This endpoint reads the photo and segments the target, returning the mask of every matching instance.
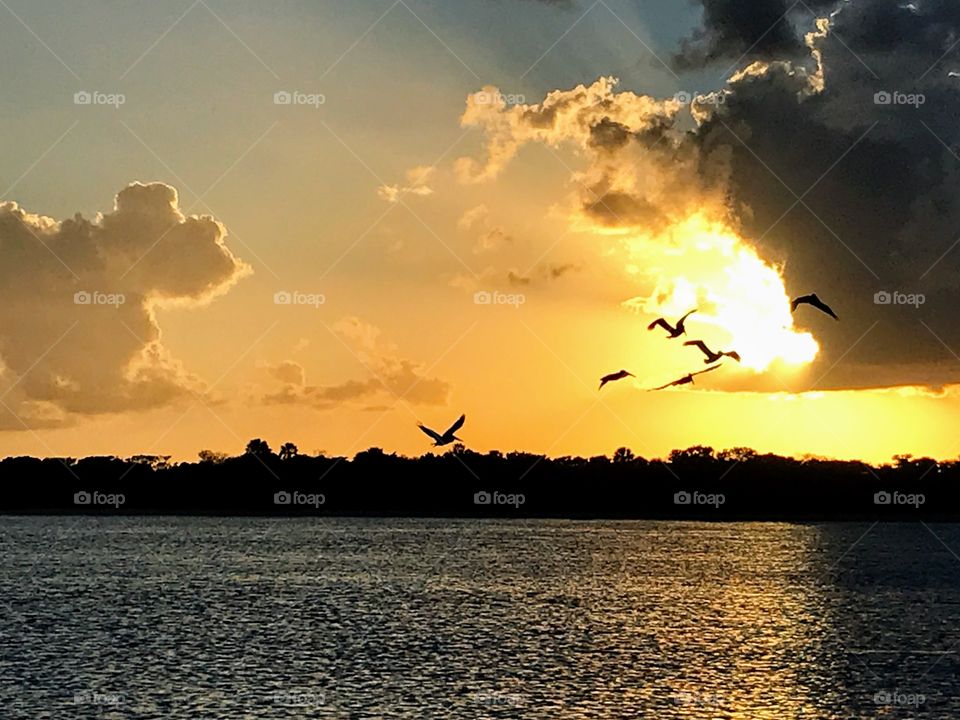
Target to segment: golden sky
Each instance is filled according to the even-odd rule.
[[[415,423],[442,429],[465,411],[464,440],[472,449],[594,455],[625,445],[648,457],[696,444],[883,461],[900,452],[951,459],[959,454],[952,319],[938,303],[952,287],[950,257],[920,274],[949,244],[915,197],[903,198],[904,232],[930,238],[930,246],[865,246],[845,218],[878,214],[831,187],[856,185],[858,167],[873,171],[873,139],[896,137],[880,120],[840,111],[830,100],[832,44],[824,26],[799,43],[804,52],[785,66],[746,57],[728,72],[672,69],[671,50],[698,25],[697,12],[668,2],[612,3],[586,15],[554,3],[504,0],[458,10],[439,2],[293,5],[274,15],[253,2],[73,8],[71,33],[51,10],[15,2],[0,29],[0,59],[10,72],[3,114],[0,227],[0,453],[68,456],[155,453],[188,459],[204,448],[237,454],[252,437],[297,444],[302,451],[350,455],[371,446],[412,455],[431,448]],[[810,168],[779,160],[757,128],[769,119],[749,104],[763,92],[767,113],[782,96],[840,139],[819,136]],[[647,392],[706,365],[688,338],[741,355],[689,387]],[[929,307],[874,304],[875,291],[919,290],[934,298]],[[839,323],[807,305],[791,315],[789,297],[814,290],[839,311]],[[682,340],[645,327],[660,314],[672,321],[695,307]],[[596,390],[599,376],[623,368],[636,376]],[[917,271],[912,285],[886,264]]]

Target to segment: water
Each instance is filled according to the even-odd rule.
[[[0,518],[0,718],[166,718],[181,719],[274,718],[956,718],[960,717],[960,556],[960,525],[878,525],[697,524],[673,522],[612,522],[107,518]]]

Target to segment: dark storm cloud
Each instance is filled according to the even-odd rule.
[[[731,58],[739,68],[718,91],[687,104],[618,90],[614,77],[547,94],[540,104],[508,107],[482,106],[469,98],[461,123],[485,130],[484,160],[461,158],[456,165],[463,182],[482,182],[496,177],[524,143],[573,144],[586,160],[586,169],[575,174],[580,215],[600,226],[654,234],[698,213],[728,224],[768,262],[779,265],[790,295],[817,292],[840,313],[840,323],[807,307],[796,311],[796,324],[815,335],[822,349],[809,379],[820,389],[916,384],[935,386],[960,380],[960,124],[960,3],[916,0],[913,4],[876,0],[804,3],[816,12],[794,17],[781,29],[772,21],[787,8],[783,2],[735,3],[703,0],[706,20],[697,44],[705,58]]]
[[[786,0],[756,0],[750,3],[739,0],[698,0],[703,9],[702,25],[681,43],[681,47],[674,57],[674,64],[680,68],[698,67],[718,61],[734,61],[745,55],[755,58],[768,59],[799,55],[805,52],[803,33],[798,24],[811,19],[812,13],[823,14],[837,4],[837,0],[808,0],[799,3]]]
[[[790,293],[816,292],[840,306],[841,324],[806,315],[800,323],[815,330],[822,347],[823,386],[857,386],[921,382],[935,384],[960,379],[960,363],[948,362],[960,348],[960,325],[956,321],[960,298],[960,248],[951,248],[960,236],[960,131],[955,120],[960,114],[960,80],[949,75],[959,56],[947,52],[956,41],[960,11],[955,4],[936,2],[905,6],[879,1],[851,1],[833,16],[829,32],[815,43],[823,62],[823,88],[810,90],[817,82],[811,63],[806,74],[795,63],[765,63],[732,80],[726,102],[706,113],[692,140],[705,152],[725,147],[730,156],[729,193],[731,207],[738,208],[742,232],[767,259],[781,261]],[[885,293],[924,294],[924,305],[879,304]]]

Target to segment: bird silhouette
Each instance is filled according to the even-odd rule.
[[[598,390],[602,388],[607,382],[617,381],[626,377],[634,377],[634,374],[622,369],[617,372],[605,375],[600,380],[600,384]]]
[[[716,362],[725,356],[729,357],[739,362],[741,361],[741,357],[736,351],[718,352],[711,351],[702,340],[694,340],[684,342],[684,346],[694,346],[700,349],[706,357],[703,363],[708,364]]]
[[[694,376],[712,371],[717,369],[722,366],[718,364],[701,371],[690,373],[679,379],[659,387],[650,389],[649,391],[653,391],[662,390],[673,386],[677,386],[694,383]]]
[[[835,312],[814,293],[798,297],[791,301],[791,311],[794,312],[800,304],[808,304],[814,307],[837,320],[839,319]]]
[[[686,333],[684,322],[685,323],[686,318],[698,310],[694,309],[685,314],[677,323],[675,327],[670,325],[664,318],[659,318],[650,323],[646,329],[652,330],[656,327],[661,327],[667,331],[669,340],[675,338]]]
[[[420,423],[417,425],[421,430],[435,441],[433,446],[441,446],[449,444],[455,441],[463,442],[461,438],[456,437],[455,433],[464,425],[465,419],[465,414],[462,414],[442,435]]]

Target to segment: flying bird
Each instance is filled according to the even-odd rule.
[[[464,425],[465,419],[465,414],[462,414],[442,435],[420,423],[417,425],[421,430],[435,441],[433,446],[441,446],[449,444],[455,441],[464,442],[454,434]]]
[[[661,327],[667,331],[669,340],[675,338],[686,333],[684,325],[686,318],[698,310],[694,309],[685,314],[677,323],[675,327],[671,326],[664,318],[659,318],[648,325],[647,329],[652,330],[656,327]]]
[[[837,320],[839,319],[835,312],[814,293],[798,297],[791,301],[791,312],[795,311],[800,304],[808,304],[814,307]]]
[[[659,387],[650,389],[650,391],[662,390],[673,386],[677,386],[694,383],[694,376],[712,371],[717,369],[722,366],[718,364],[701,371],[690,373],[679,379]]]
[[[622,369],[620,371],[603,376],[600,380],[600,384],[598,390],[602,388],[607,382],[617,381],[626,377],[634,377],[634,374]]]
[[[694,340],[684,342],[684,346],[694,346],[700,349],[706,357],[703,363],[708,364],[716,362],[725,356],[740,362],[741,358],[736,351],[718,352],[711,351],[702,340]]]

